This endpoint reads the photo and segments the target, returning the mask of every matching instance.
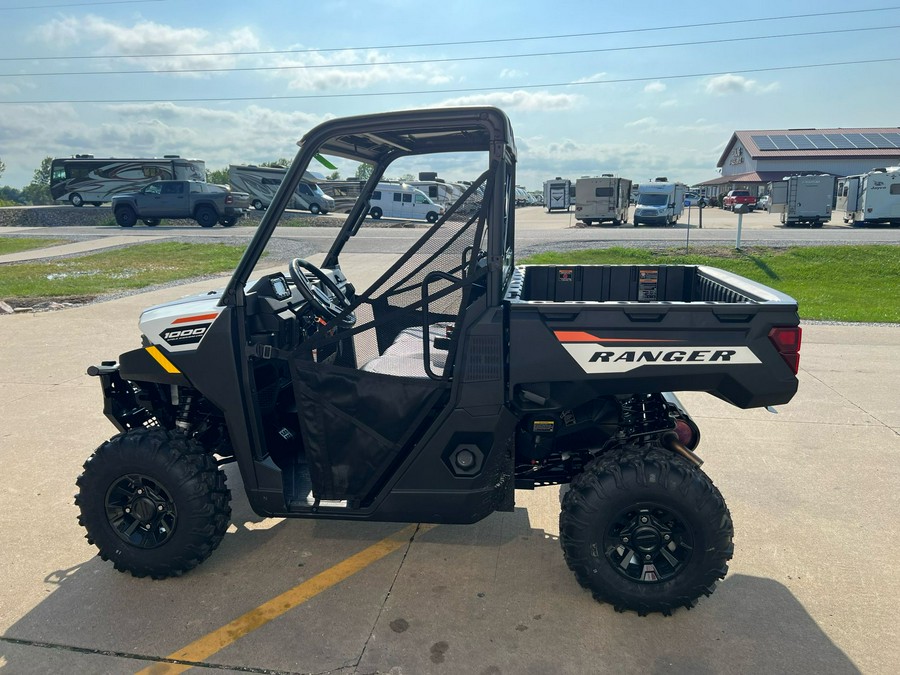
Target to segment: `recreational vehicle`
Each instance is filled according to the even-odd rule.
[[[439,180],[421,180],[407,181],[405,184],[420,190],[426,194],[431,200],[437,204],[447,207],[455,202],[464,192],[465,188],[454,183],[450,183]]]
[[[96,158],[92,155],[81,154],[68,158],[56,158],[51,161],[50,191],[54,200],[80,207],[87,203],[97,206],[110,201],[114,195],[139,191],[151,183],[161,180],[179,180],[206,181],[205,163],[200,160],[184,159],[176,155],[168,155],[161,158]]]
[[[258,210],[266,209],[272,201],[286,174],[286,169],[281,167],[266,167],[251,165],[229,165],[229,182],[234,189],[248,193],[251,197],[251,206]],[[290,208],[308,210],[314,214],[327,213],[334,210],[334,200],[323,192],[316,183],[317,177],[313,174],[307,172],[297,189],[289,206]]]
[[[608,221],[617,227],[628,220],[629,199],[631,190],[632,180],[616,177],[611,174],[605,174],[600,177],[580,178],[576,180],[575,191],[575,217],[586,225],[601,224]]]
[[[845,221],[857,226],[875,225],[879,224],[900,225],[900,166],[878,168],[860,176],[851,176],[844,179],[839,200],[845,207]]]
[[[781,223],[788,227],[803,224],[820,227],[831,219],[832,207],[835,197],[835,178],[831,175],[806,175],[802,176],[789,176],[780,181],[769,183],[769,196],[768,212],[780,214]]]
[[[443,206],[436,204],[423,192],[406,184],[381,182],[372,193],[369,206],[369,215],[376,220],[383,217],[400,218],[411,220],[426,220],[430,223],[434,223],[445,210]]]
[[[638,190],[636,204],[634,211],[634,227],[644,224],[654,224],[668,226],[676,224],[684,208],[684,198],[688,188],[686,184],[657,179],[655,182],[641,183]]]
[[[548,180],[544,182],[544,203],[548,212],[565,209],[566,211],[570,211],[571,201],[571,181],[558,177],[552,180]]]

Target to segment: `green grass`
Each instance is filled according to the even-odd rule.
[[[0,236],[0,255],[53,246],[59,244],[66,243],[67,240],[24,237],[10,237]]]
[[[165,242],[144,244],[83,256],[38,263],[19,263],[0,266],[0,298],[8,301],[18,298],[57,298],[95,296],[118,291],[141,289],[152,285],[212,274],[229,272],[234,269],[244,251],[244,247],[219,244],[197,244]]]
[[[681,264],[714,266],[742,275],[790,295],[798,301],[801,318],[809,319],[885,323],[900,323],[900,247],[887,245],[860,245],[856,246],[813,246],[782,249],[746,248],[739,252],[728,248],[697,247],[688,255],[681,249],[652,250],[631,248],[616,248],[539,254],[522,261],[533,264]]]

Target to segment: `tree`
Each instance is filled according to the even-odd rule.
[[[227,166],[225,168],[213,170],[207,170],[206,174],[207,182],[214,184],[227,185],[229,184],[229,170]]]
[[[286,168],[290,166],[291,160],[284,158],[280,158],[273,162],[266,162],[259,165],[263,167],[280,168]]]
[[[355,174],[355,178],[362,181],[367,180],[372,174],[374,170],[374,166],[370,164],[363,162],[365,163],[360,163],[356,170]]]
[[[49,204],[53,202],[50,192],[50,181],[52,157],[47,156],[43,159],[39,168],[35,170],[31,183],[22,190],[22,195],[25,200],[33,204]]]
[[[329,180],[340,180],[340,172],[339,170],[335,170],[330,174],[327,175],[326,179]]]

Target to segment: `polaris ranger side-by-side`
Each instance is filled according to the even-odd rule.
[[[699,266],[518,266],[514,260],[516,148],[508,118],[494,107],[410,111],[330,120],[310,131],[226,289],[151,308],[141,315],[142,346],[89,370],[102,384],[106,415],[121,432],[95,450],[78,480],[80,521],[103,558],[137,576],[170,577],[191,569],[208,557],[224,536],[231,512],[221,464],[236,461],[250,504],[262,516],[469,524],[515,505],[515,489],[570,485],[562,500],[560,538],[567,564],[597,599],[643,614],[691,606],[723,577],[733,550],[731,516],[719,492],[699,466],[699,430],[671,391],[705,391],[743,408],[784,404],[796,393],[800,335],[796,301],[780,293],[725,271]],[[341,266],[342,254],[365,223],[369,196],[392,162],[415,155],[480,152],[484,170],[463,195],[367,288],[355,286],[353,269]],[[260,259],[309,162],[318,153],[375,167],[320,267],[295,258],[284,271],[264,271]],[[481,189],[479,209],[461,208]]]

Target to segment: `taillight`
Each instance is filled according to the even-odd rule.
[[[229,194],[227,194],[225,200],[225,204],[232,204],[233,202],[233,195]]]
[[[798,373],[799,367],[801,339],[802,331],[800,327],[777,327],[770,330],[768,337],[772,342],[783,359],[792,370],[794,374]]]

